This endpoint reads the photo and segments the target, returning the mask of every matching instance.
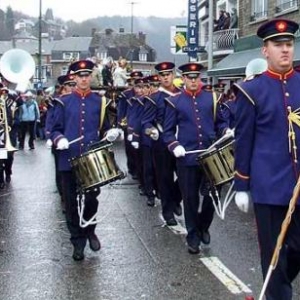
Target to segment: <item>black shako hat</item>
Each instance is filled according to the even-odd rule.
[[[155,70],[160,74],[164,73],[165,72],[173,72],[174,68],[175,68],[175,64],[171,62],[162,62],[154,66]]]
[[[160,81],[158,75],[151,75],[149,76],[148,77],[148,82],[151,83],[159,83]]]
[[[132,79],[141,78],[143,77],[143,73],[140,71],[134,71],[130,73],[130,76]]]
[[[291,20],[285,19],[273,19],[263,24],[258,28],[257,32],[257,36],[263,39],[263,41],[271,40],[276,41],[288,41],[295,38],[295,33],[299,28],[299,24]]]
[[[58,83],[61,85],[68,84],[68,83],[72,83],[76,82],[74,80],[74,75],[70,74],[65,74],[67,75],[62,75],[57,78]]]
[[[199,76],[201,68],[202,69],[203,69],[203,65],[199,63],[191,62],[189,63],[187,63],[180,66],[177,68],[181,71],[181,75],[195,74],[195,76]]]
[[[92,61],[88,60],[80,60],[73,63],[69,66],[69,72],[70,74],[83,75],[87,75],[91,74],[95,65]]]

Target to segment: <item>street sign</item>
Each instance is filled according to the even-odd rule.
[[[205,53],[206,51],[204,46],[184,46],[183,48],[182,46],[182,51],[185,53],[193,52],[200,53]]]

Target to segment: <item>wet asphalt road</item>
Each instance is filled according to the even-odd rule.
[[[54,163],[51,151],[44,146],[44,142],[37,141],[35,151],[26,150],[15,153],[12,182],[0,192],[0,300],[70,299],[75,300],[88,300],[92,299],[109,300],[135,300],[142,299],[161,300],[198,299],[227,300],[244,299],[248,292],[258,297],[262,284],[253,212],[246,214],[240,213],[232,202],[228,208],[225,221],[216,217],[211,228],[211,246],[203,248],[200,255],[191,255],[187,253],[182,225],[172,230],[165,226],[160,215],[159,199],[154,208],[147,207],[145,198],[139,195],[137,183],[129,178],[113,183],[102,188],[102,192],[99,198],[99,223],[96,231],[101,240],[102,248],[99,252],[92,252],[87,246],[85,251],[86,259],[81,262],[73,262],[72,257],[72,248],[54,181]],[[125,160],[122,145],[115,145],[116,162],[125,170]],[[241,282],[231,281],[223,267],[231,271]],[[299,278],[295,283],[295,299],[300,299]],[[205,264],[214,261],[214,269],[213,273]],[[183,225],[182,217],[177,220]]]

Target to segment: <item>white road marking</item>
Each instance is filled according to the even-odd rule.
[[[241,294],[243,293],[248,294],[252,294],[252,290],[235,275],[222,263],[218,257],[208,256],[206,257],[200,258],[200,260],[223,285],[233,294]],[[186,235],[187,231],[184,225],[183,227],[179,221],[177,226],[168,226],[164,222],[163,226],[167,226],[175,234]],[[162,216],[160,213],[160,218],[164,221]]]
[[[203,257],[205,258],[200,258],[200,260],[224,285],[231,293],[236,294],[247,293],[251,294],[252,290],[230,271],[217,257]]]

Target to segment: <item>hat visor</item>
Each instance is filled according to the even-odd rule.
[[[79,70],[75,72],[75,75],[82,76],[87,76],[91,74],[93,72],[90,70]]]
[[[270,40],[276,42],[283,42],[290,41],[295,39],[295,36],[292,34],[279,34],[277,35],[273,35],[264,39],[264,41]]]
[[[198,78],[200,74],[200,72],[189,72],[181,74],[184,76],[188,76],[190,78]]]

